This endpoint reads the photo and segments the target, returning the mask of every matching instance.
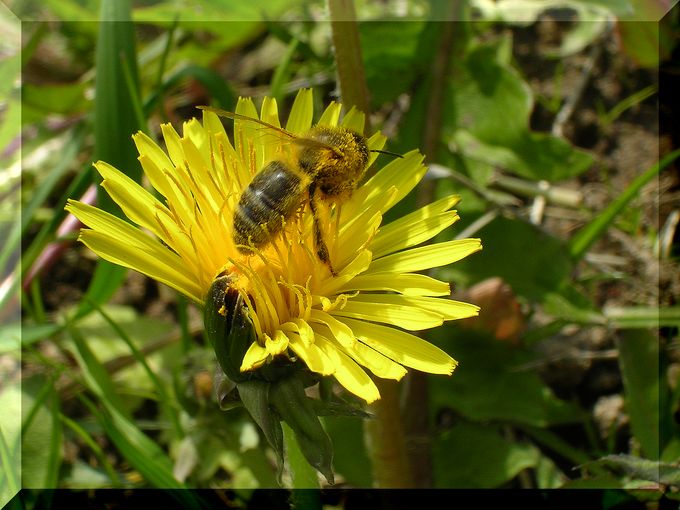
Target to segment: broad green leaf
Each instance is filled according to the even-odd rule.
[[[451,408],[472,420],[479,421],[495,420],[512,422],[540,427],[559,424],[579,422],[583,418],[582,411],[576,405],[557,398],[531,367],[535,357],[527,351],[479,335],[469,330],[456,332],[453,327],[442,327],[429,335],[438,339],[437,344],[461,362],[451,377],[430,377],[431,408],[435,414],[440,408]]]
[[[497,165],[524,177],[554,181],[578,175],[586,170],[592,163],[592,156],[573,147],[567,141],[547,134],[529,131],[529,117],[534,104],[530,87],[511,68],[498,62],[496,45],[482,45],[470,50],[463,65],[458,68],[449,87],[445,109],[444,133],[449,144],[454,143],[458,151],[466,157]]]
[[[448,430],[435,440],[433,447],[433,455],[435,486],[439,488],[495,488],[511,480],[522,470],[536,466],[540,458],[539,451],[532,445],[519,442],[510,442],[501,437],[496,427],[467,423],[461,423]]]
[[[419,21],[395,21],[386,20],[361,23],[359,27],[362,55],[368,88],[371,92],[371,103],[377,107],[396,98],[405,91],[411,89],[414,81],[427,71],[431,65],[430,59],[423,57],[435,51],[432,45],[433,37],[424,38],[436,31],[438,24]]]
[[[573,266],[562,242],[530,224],[521,221],[498,217],[475,234],[483,240],[483,251],[441,271],[444,280],[453,281],[465,285],[495,276],[500,276],[511,286],[516,293],[531,299],[541,301],[547,293],[557,291],[570,273]]]
[[[645,455],[652,459],[659,459],[660,453],[660,407],[659,391],[661,391],[659,379],[659,338],[646,330],[630,330],[622,332],[618,342],[619,360],[625,391],[624,396],[627,413],[630,417],[632,432],[639,442]]]

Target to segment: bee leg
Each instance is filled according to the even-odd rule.
[[[316,184],[313,181],[309,186],[308,190],[310,199],[309,202],[314,224],[314,238],[317,255],[321,261],[325,263],[329,268],[332,275],[337,277],[337,274],[332,266],[328,249],[323,237],[319,220],[315,199]]]

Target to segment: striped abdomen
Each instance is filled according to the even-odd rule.
[[[301,182],[301,178],[280,161],[272,161],[265,166],[253,179],[247,188],[243,191],[234,215],[234,243],[244,246],[238,248],[242,251],[247,251],[246,246],[259,247],[271,241],[273,237],[281,231],[283,226],[283,220],[292,216],[299,205],[306,189]]]

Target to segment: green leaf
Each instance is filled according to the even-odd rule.
[[[523,470],[537,465],[540,458],[538,450],[531,445],[518,442],[510,442],[502,438],[495,427],[476,424],[462,423],[447,431],[434,441],[433,456],[435,487],[440,488],[495,488],[510,480]]]
[[[269,406],[269,395],[270,383],[256,380],[242,382],[237,385],[240,396],[244,406],[248,411],[251,416],[263,432],[267,440],[277,456],[278,474],[279,481],[281,478],[284,461],[284,445],[282,428],[278,417]]]
[[[151,439],[142,432],[126,413],[119,396],[115,391],[114,384],[104,367],[95,356],[82,336],[73,327],[68,328],[76,347],[76,358],[81,369],[88,388],[97,396],[106,412],[99,411],[90,403],[90,411],[96,416],[109,438],[132,467],[138,470],[152,486],[163,488],[183,488],[183,484],[177,482],[172,473],[172,463],[163,450]]]
[[[6,503],[21,489],[21,431],[22,391],[19,379],[7,374],[0,388],[0,408],[2,412],[0,416],[0,504],[4,509]],[[7,362],[15,362],[18,368],[18,360],[7,356]]]
[[[478,335],[467,330],[458,332],[452,327],[442,327],[429,335],[438,339],[437,345],[453,355],[460,363],[451,378],[435,377],[430,378],[431,406],[434,414],[441,408],[452,408],[473,421],[499,420],[542,427],[564,423],[573,423],[582,420],[582,412],[576,405],[558,399],[531,368],[534,356],[518,347],[513,347]]]
[[[292,9],[301,4],[302,0],[251,0],[247,2],[235,2],[231,0],[188,0],[179,5],[173,1],[156,2],[148,7],[137,7],[134,11],[135,21],[169,27],[179,12],[180,16],[178,27],[193,32],[205,31],[215,38],[218,45],[214,48],[223,51],[244,43],[262,31],[265,19],[276,19],[286,11]]]
[[[411,89],[414,81],[421,75],[427,71],[431,63],[424,55],[430,55],[434,50],[431,43],[420,47],[424,37],[437,30],[437,25],[420,21],[373,20],[359,25],[359,30],[364,66],[368,88],[371,92],[371,102],[375,107],[394,100],[405,91]]]
[[[597,460],[586,464],[586,466],[591,465],[603,466],[624,475],[632,481],[651,481],[665,485],[680,486],[680,467],[675,463],[665,463],[657,461],[624,454],[617,455],[609,455]]]
[[[680,327],[680,307],[676,306],[668,307],[656,307],[632,306],[630,307],[607,307],[603,312],[608,321],[615,327],[619,329],[637,329],[667,327]]]
[[[29,425],[24,428],[22,436],[22,485],[27,488],[56,488],[57,484],[59,467],[61,462],[61,443],[62,427],[59,418],[59,402],[53,382],[38,375],[22,382],[22,407],[32,418]]]
[[[75,82],[77,83],[41,85],[25,84],[22,90],[22,100],[25,112],[30,113],[31,110],[45,114],[57,114],[70,115],[80,113],[90,109],[92,101],[87,99],[85,94],[87,90],[91,85],[87,82]]]
[[[654,459],[659,459],[660,453],[660,440],[659,436],[660,424],[659,408],[660,404],[659,395],[660,390],[659,375],[659,339],[647,330],[630,330],[622,332],[618,343],[619,353],[619,362],[622,374],[625,392],[624,396],[626,409],[630,417],[633,435],[637,438],[647,457]]]
[[[547,293],[558,290],[571,271],[572,264],[562,242],[526,222],[498,217],[478,232],[477,236],[483,239],[484,248],[482,252],[459,262],[441,271],[445,280],[454,281],[464,285],[495,276],[500,276],[510,285],[516,293],[533,300],[541,301]]]
[[[94,119],[95,146],[94,153],[95,160],[103,160],[111,164],[136,181],[141,180],[141,168],[137,160],[137,153],[130,136],[142,127],[138,123],[134,106],[139,103],[138,93],[139,87],[136,56],[134,27],[130,19],[130,0],[103,0],[101,4],[101,13],[96,51],[96,65]],[[92,311],[87,300],[100,304],[108,300],[123,281],[126,270],[100,259],[89,289],[86,294],[87,299],[81,302],[80,316]],[[106,193],[98,192],[98,206],[114,214],[123,215]]]
[[[306,396],[303,384],[297,376],[293,375],[279,380],[271,384],[269,392],[269,404],[274,407],[281,417],[294,432],[298,444],[307,462],[324,475],[328,482],[332,484],[334,480],[332,466],[333,448],[331,442],[318,417],[310,398]]]
[[[587,153],[573,147],[566,141],[548,134],[529,131],[529,118],[533,105],[533,98],[529,87],[512,68],[501,64],[496,57],[497,49],[495,45],[483,45],[471,50],[449,86],[448,102],[444,106],[446,123],[443,129],[449,141],[455,143],[458,151],[468,158],[499,166],[527,178],[555,181],[575,176],[587,170],[592,163],[592,157]]]
[[[334,445],[339,446],[334,449],[334,456],[333,461],[334,469],[351,487],[371,487],[373,482],[372,477],[371,462],[366,450],[363,431],[363,421],[354,417],[338,417],[334,416],[324,418],[325,427]]]

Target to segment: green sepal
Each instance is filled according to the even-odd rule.
[[[217,368],[213,381],[213,386],[215,390],[215,395],[220,409],[224,411],[233,409],[242,406],[242,404],[236,383],[226,377],[220,368]]]
[[[315,412],[319,416],[358,417],[356,418],[370,419],[374,417],[371,413],[342,401],[338,401],[336,400],[327,402],[311,399]]]
[[[303,383],[299,378],[292,376],[272,383],[269,392],[269,404],[274,407],[281,417],[290,427],[294,432],[300,448],[308,463],[322,473],[330,484],[334,484],[334,474],[332,468],[333,449],[331,441],[324,429],[317,415],[312,399],[306,396]]]
[[[274,450],[277,457],[277,479],[281,484],[284,462],[284,445],[283,432],[278,416],[272,409],[269,404],[269,396],[271,384],[267,382],[259,380],[252,380],[236,384],[241,401],[245,407],[262,431],[270,445]]]
[[[248,308],[238,290],[230,285],[232,281],[231,276],[222,276],[214,280],[207,294],[204,307],[204,319],[205,333],[215,351],[218,363],[228,378],[236,383],[250,379],[252,374],[240,372],[240,367],[245,354],[251,343],[256,342],[256,333],[248,312]]]

